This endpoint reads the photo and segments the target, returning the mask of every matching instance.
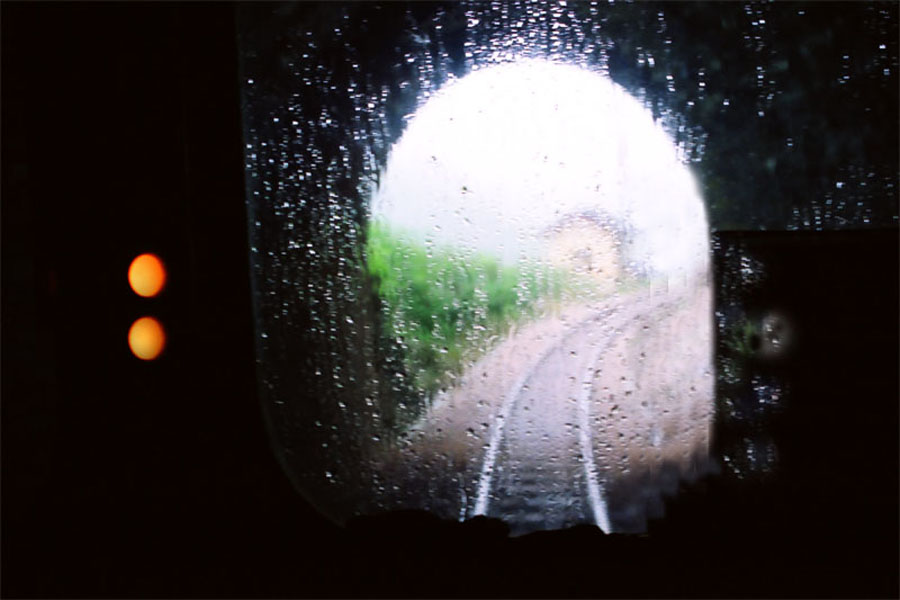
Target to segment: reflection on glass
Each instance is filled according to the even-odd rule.
[[[133,291],[141,297],[153,297],[160,293],[166,284],[166,271],[161,260],[154,254],[145,253],[138,256],[131,262],[128,272],[128,280]]]
[[[128,335],[128,340],[129,346],[133,354],[140,359],[145,360],[153,360],[159,357],[165,346],[166,338],[164,330],[162,326],[156,318],[144,316],[138,319],[131,325]]]

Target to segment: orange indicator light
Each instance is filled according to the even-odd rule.
[[[128,273],[129,282],[134,292],[143,297],[152,297],[158,294],[162,289],[166,282],[166,270],[160,259],[155,254],[141,254],[132,261]]]
[[[132,325],[129,331],[128,336],[129,347],[135,356],[143,360],[153,360],[159,356],[165,346],[166,338],[164,330],[159,321],[152,317],[143,317],[136,320]]]

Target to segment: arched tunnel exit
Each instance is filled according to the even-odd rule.
[[[477,17],[428,5],[428,35],[410,21],[417,11],[348,8],[322,12],[332,20],[326,29],[286,31],[291,49],[277,53],[259,36],[244,58],[244,131],[259,390],[274,452],[299,493],[334,522],[400,509],[425,510],[445,519],[466,520],[480,516],[503,519],[515,534],[589,523],[609,532],[639,532],[663,513],[663,496],[708,470],[714,388],[712,303],[707,212],[689,165],[700,147],[690,132],[675,139],[679,118],[611,80],[603,38],[577,52],[578,29],[560,30],[551,21],[490,32]],[[284,8],[306,20],[309,7]],[[573,41],[557,48],[552,40],[571,34]],[[377,39],[365,36],[376,25],[385,34]],[[597,19],[585,14],[580,26],[591,28]]]
[[[426,508],[445,517],[490,516],[506,520],[514,534],[591,523],[606,531],[642,532],[648,517],[661,516],[662,494],[673,493],[680,479],[696,477],[706,469],[713,404],[712,334],[707,225],[703,202],[675,144],[640,103],[602,74],[569,64],[544,60],[518,60],[482,68],[442,88],[412,116],[370,198],[365,264],[377,303],[381,334],[395,343],[402,379],[385,408],[396,413],[396,404],[419,407],[398,417],[397,437],[380,448],[372,462],[385,483],[382,502],[391,508]]]

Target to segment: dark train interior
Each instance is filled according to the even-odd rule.
[[[818,106],[837,97],[797,99],[840,152],[861,152],[890,183],[876,190],[874,217],[834,227],[772,227],[780,200],[769,200],[756,226],[727,209],[710,235],[715,307],[738,306],[748,315],[776,309],[789,316],[796,345],[785,361],[748,363],[758,381],[777,377],[791,393],[781,411],[752,423],[715,416],[713,454],[720,458],[719,472],[684,484],[642,535],[606,534],[591,525],[511,537],[503,520],[480,517],[457,522],[416,510],[360,515],[341,527],[325,517],[294,489],[275,453],[263,416],[258,381],[242,118],[261,107],[244,102],[242,69],[264,61],[268,47],[249,58],[239,36],[280,18],[296,23],[322,23],[343,5],[374,12],[373,4],[82,3],[2,3],[2,596],[12,598],[73,597],[898,597],[898,339],[897,106],[898,21],[897,4],[798,3],[816,17],[823,50],[807,63],[841,61],[841,48],[862,52],[864,9],[882,10],[890,76],[853,87],[854,102],[873,107],[874,117]],[[729,475],[721,458],[743,447],[750,427],[763,427],[780,454],[777,469],[760,478]],[[171,343],[158,361],[137,361],[124,342],[129,323],[147,313],[165,323]],[[169,277],[165,293],[148,300],[132,294],[125,276],[132,258],[145,251],[164,256]],[[361,46],[387,61],[392,49],[375,41],[432,9],[425,3],[389,3]],[[797,181],[778,190],[744,172],[747,196],[793,198],[815,188],[822,174],[809,165],[777,174]],[[767,274],[764,282],[745,293],[733,284],[743,252]],[[743,154],[717,164],[721,173],[760,158],[765,135],[753,136]],[[797,81],[814,82],[818,73],[796,72]],[[681,4],[661,3],[651,9],[677,12]],[[858,135],[862,149],[840,145]],[[277,70],[272,66],[272,89],[280,93]],[[752,386],[749,374],[734,389]],[[729,350],[719,338],[717,356]]]

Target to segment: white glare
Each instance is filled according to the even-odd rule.
[[[593,213],[615,221],[626,233],[623,239],[625,257],[655,276],[674,280],[705,274],[708,267],[708,239],[704,207],[689,169],[681,162],[677,148],[646,108],[610,79],[576,66],[540,60],[524,60],[479,70],[445,87],[422,106],[393,150],[372,203],[373,216],[437,242],[478,249],[510,261],[542,256],[548,230],[566,216]]]

